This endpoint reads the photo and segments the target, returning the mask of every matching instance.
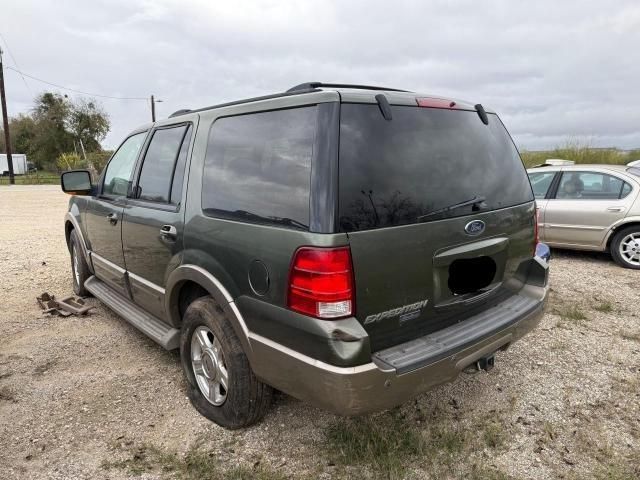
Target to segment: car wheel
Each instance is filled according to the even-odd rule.
[[[70,236],[70,248],[71,264],[73,283],[73,289],[76,295],[83,297],[90,295],[84,286],[85,282],[91,275],[88,266],[82,253],[80,241],[74,229],[72,230]]]
[[[181,335],[180,352],[183,370],[188,382],[188,397],[197,411],[210,420],[227,429],[236,429],[246,427],[259,421],[266,413],[270,405],[273,392],[271,387],[259,381],[252,372],[248,359],[232,326],[221,307],[211,297],[206,296],[197,299],[189,305],[184,315]]]
[[[626,268],[636,269],[640,269],[640,226],[632,226],[623,229],[614,234],[610,247],[610,252],[615,261],[620,265]]]

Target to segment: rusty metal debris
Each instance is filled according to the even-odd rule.
[[[65,297],[59,300],[56,300],[54,295],[51,295],[47,292],[43,292],[40,296],[36,297],[38,303],[44,314],[57,315],[67,317],[71,315],[84,315],[95,307],[87,306],[82,298],[71,296]]]

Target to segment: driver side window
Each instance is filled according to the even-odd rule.
[[[111,159],[106,168],[102,192],[103,195],[117,196],[126,196],[133,169],[138,155],[146,136],[146,132],[142,132],[131,136],[123,143]]]

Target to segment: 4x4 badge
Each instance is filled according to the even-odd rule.
[[[467,234],[475,236],[481,234],[485,229],[485,224],[483,221],[479,220],[474,220],[468,223],[467,223],[464,229]]]

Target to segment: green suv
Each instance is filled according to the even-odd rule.
[[[62,189],[72,195],[64,222],[76,294],[91,294],[166,349],[179,349],[192,404],[206,417],[227,428],[241,428],[257,421],[267,412],[274,388],[339,414],[353,415],[392,407],[439,384],[451,381],[463,370],[492,368],[495,355],[538,324],[547,295],[548,257],[537,253],[536,209],[531,187],[517,150],[498,116],[479,105],[386,88],[311,82],[294,87],[287,92],[199,109],[178,111],[169,118],[134,130],[114,153],[95,185],[87,171],[66,172],[62,177]]]

